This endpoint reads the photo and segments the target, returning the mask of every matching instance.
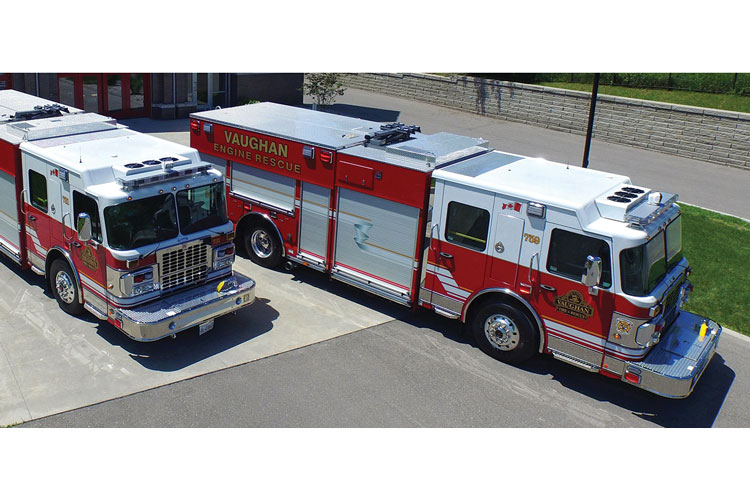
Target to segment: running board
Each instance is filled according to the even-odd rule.
[[[84,304],[84,308],[97,318],[100,320],[107,320],[108,318],[106,314],[100,311],[95,307],[89,303],[87,302],[85,303]]]
[[[461,316],[459,315],[461,314],[450,311],[439,306],[433,305],[433,308],[434,312],[442,316],[452,319],[457,319]]]
[[[570,355],[562,352],[550,349],[550,353],[551,353],[553,357],[560,360],[591,372],[600,372],[600,367],[593,364]]]

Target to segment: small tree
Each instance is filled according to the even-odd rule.
[[[305,94],[311,96],[314,100],[316,105],[329,105],[335,103],[335,95],[343,95],[346,89],[340,81],[340,75],[336,73],[313,73],[306,74],[303,89]]]

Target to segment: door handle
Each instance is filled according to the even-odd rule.
[[[34,215],[30,215],[29,214],[28,219],[33,222],[37,220],[37,219]]]
[[[453,259],[453,255],[445,252],[442,252],[442,251],[438,254],[442,257],[446,259]]]
[[[556,288],[552,286],[543,284],[538,285],[544,290],[552,292],[556,292]]]

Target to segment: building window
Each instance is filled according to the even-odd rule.
[[[602,271],[601,288],[610,288],[612,283],[611,272],[610,248],[607,242],[603,240],[559,229],[553,229],[551,236],[547,266],[549,272],[563,276],[579,282],[585,273],[585,264],[588,256],[599,257],[602,262]]]
[[[144,84],[145,74],[130,74],[129,88],[130,90],[130,109],[133,111],[142,111],[145,107],[145,99]]]
[[[467,205],[457,202],[449,202],[446,223],[445,237],[447,241],[462,245],[482,252],[486,247],[489,224],[489,212],[486,210]]]
[[[106,76],[107,84],[107,110],[111,112],[121,111],[123,102],[122,97],[122,80],[121,75],[117,74]]]

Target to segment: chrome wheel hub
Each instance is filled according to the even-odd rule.
[[[267,258],[271,256],[273,252],[273,243],[268,233],[265,230],[259,229],[252,233],[251,238],[251,247],[256,255],[262,258]]]
[[[68,304],[72,304],[75,298],[75,286],[70,277],[65,271],[59,271],[55,278],[55,285],[58,295],[62,301]]]
[[[518,328],[512,320],[506,316],[499,314],[493,314],[488,317],[484,325],[484,330],[486,338],[497,348],[504,351],[509,351],[515,349],[518,345],[520,338]]]

